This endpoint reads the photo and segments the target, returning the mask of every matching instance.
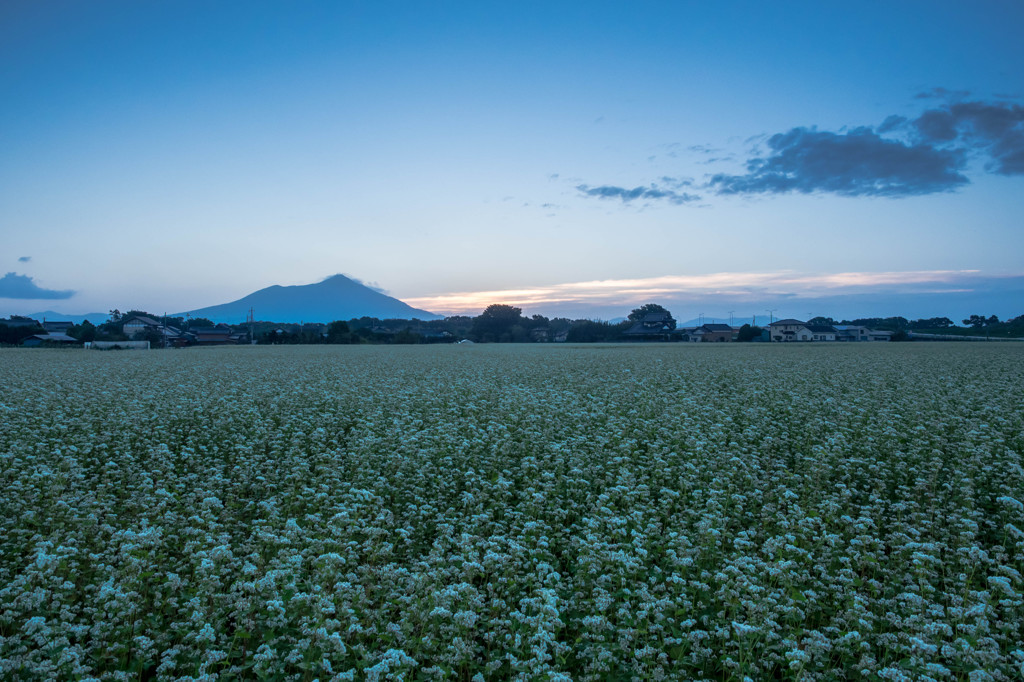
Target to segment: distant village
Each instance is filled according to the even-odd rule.
[[[0,320],[0,345],[31,347],[80,347],[99,350],[123,349],[181,348],[199,346],[267,344],[322,344],[523,343],[656,342],[703,343],[749,342],[762,343],[823,343],[1010,338],[1024,337],[1024,315],[1001,323],[995,316],[971,316],[961,328],[945,317],[910,321],[901,317],[837,321],[822,316],[805,321],[791,318],[773,320],[763,327],[714,322],[680,327],[667,309],[652,303],[633,310],[627,319],[615,322],[522,315],[521,308],[499,304],[490,306],[478,316],[453,316],[438,320],[381,319],[366,317],[328,323],[281,323],[257,321],[253,312],[245,323],[231,325],[200,318],[155,316],[143,311],[112,312],[109,320],[101,324],[11,316]]]

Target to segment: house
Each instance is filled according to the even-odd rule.
[[[709,323],[705,324],[698,328],[702,331],[701,341],[706,342],[728,342],[734,340],[736,332],[730,325]]]
[[[796,319],[788,318],[774,322],[769,325],[771,342],[779,342],[810,341],[813,335],[804,322]]]
[[[175,327],[167,325],[157,328],[162,337],[164,347],[183,347],[195,342],[188,333],[181,330]]]
[[[74,326],[74,323],[69,321],[48,321],[44,319],[42,326],[47,332],[65,334]]]
[[[866,341],[870,340],[869,335],[870,330],[864,326],[854,325],[832,325],[836,332],[836,340],[845,342],[860,341]]]
[[[36,334],[28,337],[23,340],[22,345],[28,347],[36,347],[48,345],[62,345],[79,344],[78,340],[66,334],[57,332],[52,333]]]
[[[668,312],[654,312],[645,314],[642,319],[634,323],[632,327],[625,331],[624,335],[636,340],[669,340],[676,325],[675,321]]]
[[[863,326],[855,325],[835,325],[836,335],[836,340],[843,341],[890,341],[893,334],[891,331],[877,330],[873,330]]]
[[[230,327],[224,324],[220,324],[214,327],[203,327],[193,328],[189,330],[191,335],[195,338],[195,342],[200,345],[221,345],[238,343],[237,340],[232,339],[232,331]]]
[[[122,325],[122,332],[130,339],[136,339],[142,337],[147,329],[159,330],[161,323],[155,319],[144,315],[134,315],[123,320]]]
[[[703,329],[699,327],[689,327],[674,330],[673,335],[675,340],[692,343],[701,342],[705,333]]]
[[[811,341],[837,341],[836,331],[832,325],[813,325],[809,324],[805,326],[812,334]]]

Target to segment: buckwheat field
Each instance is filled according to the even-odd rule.
[[[253,347],[141,352],[0,350],[0,679],[533,680],[1020,680],[1024,672],[1024,344],[668,345],[581,346]]]

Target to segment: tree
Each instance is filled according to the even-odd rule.
[[[527,321],[522,318],[522,312],[521,308],[503,304],[491,304],[481,314],[473,320],[472,331],[478,341],[512,341],[512,330],[514,326],[521,326]]]
[[[750,342],[760,337],[763,331],[761,327],[744,324],[738,331],[736,340],[739,342]]]
[[[663,313],[671,317],[671,313],[667,309],[660,305],[653,303],[649,303],[631,311],[627,318],[631,321],[636,322],[642,320],[647,314],[654,313]]]
[[[9,326],[3,322],[0,322],[0,344],[18,345],[27,337],[40,333],[41,329],[39,327],[21,326]]]
[[[120,322],[122,317],[122,313],[117,309],[109,310],[109,321],[115,323]]]
[[[351,343],[351,333],[348,324],[344,321],[332,321],[327,328],[327,342],[333,344],[346,344]]]
[[[164,338],[160,331],[152,327],[146,327],[141,334],[141,340],[149,341],[151,348],[159,348],[164,346]]]
[[[807,324],[818,325],[834,325],[838,323],[833,319],[834,318],[822,316],[818,316],[808,320]]]
[[[392,343],[397,344],[418,344],[421,340],[421,336],[413,331],[410,327],[407,327],[395,334],[392,340]]]
[[[617,329],[605,322],[596,321],[581,319],[573,322],[568,332],[566,340],[571,343],[586,343],[606,341],[612,337]]]
[[[208,328],[216,326],[214,322],[207,318],[197,317],[186,320],[187,327],[188,329],[201,328]]]
[[[954,326],[953,321],[946,317],[933,317],[935,318],[918,319],[910,323],[909,328],[915,330],[940,329],[947,329]]]
[[[969,318],[962,321],[964,325],[966,325],[976,329],[979,329],[993,323],[993,319],[997,324],[998,318],[994,315],[988,318],[982,315],[972,314]]]
[[[69,330],[69,335],[81,342],[91,342],[95,340],[96,336],[96,327],[88,320],[83,320],[82,324],[74,326]]]

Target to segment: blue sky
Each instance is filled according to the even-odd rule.
[[[614,317],[649,299],[667,303],[680,319],[735,310],[738,318],[776,307],[782,315],[1024,314],[1024,84],[1023,5],[1009,1],[865,3],[469,3],[57,2],[0,4],[0,241],[0,314],[54,309],[72,313],[133,307],[168,313],[222,303],[268,285],[309,283],[341,271],[380,286],[399,298],[438,312],[477,312],[490,302],[512,302],[531,312]]]

